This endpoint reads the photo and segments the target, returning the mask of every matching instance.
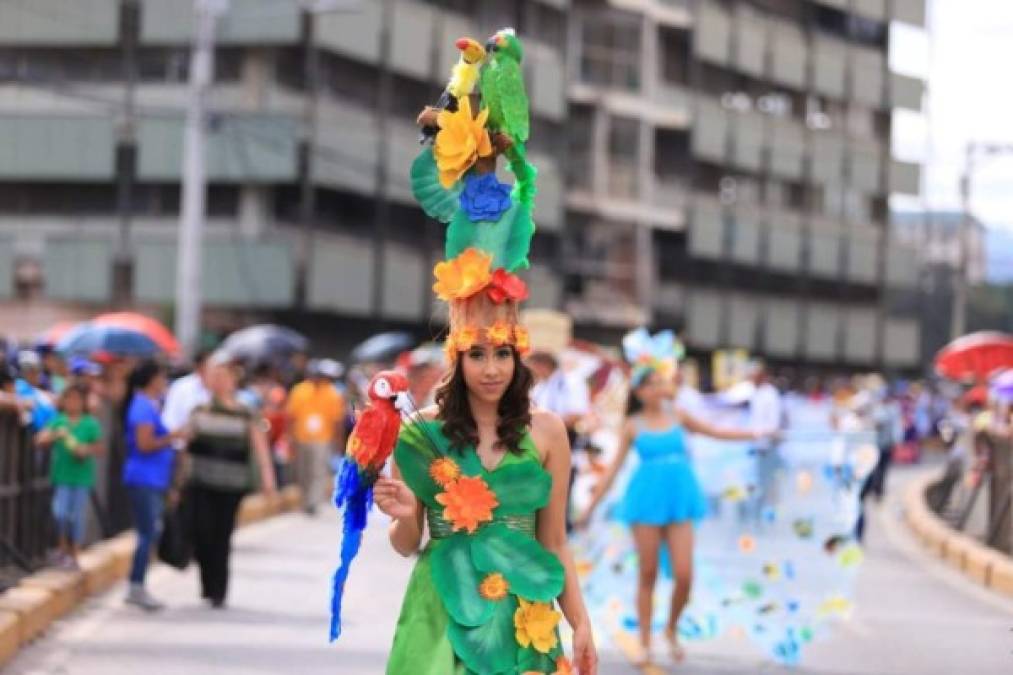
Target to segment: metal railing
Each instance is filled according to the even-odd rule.
[[[38,450],[34,443],[31,428],[22,425],[19,414],[12,411],[0,411],[0,590],[45,565],[48,553],[55,543],[55,530],[51,513],[52,490],[49,477],[50,453]],[[131,523],[126,494],[121,477],[125,451],[121,426],[116,415],[107,411],[101,416],[108,432],[105,436],[106,451],[98,460],[98,481],[90,497],[91,519],[85,544],[110,537],[129,528]]]
[[[971,457],[951,457],[942,476],[927,489],[926,497],[929,508],[936,513],[952,528],[967,533],[1000,552],[1013,555],[1013,436],[980,432],[975,435]],[[983,512],[983,518],[973,518],[973,514]],[[977,520],[979,525],[972,525],[972,520]]]
[[[51,491],[48,468],[48,453],[36,453],[29,428],[22,426],[19,414],[12,411],[0,411],[0,570],[3,576],[0,584],[20,575],[34,570],[43,564],[53,541],[53,529],[50,511]]]

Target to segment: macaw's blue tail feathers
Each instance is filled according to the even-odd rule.
[[[332,642],[341,635],[341,608],[343,593],[351,563],[357,554],[361,544],[363,531],[366,525],[367,515],[372,503],[372,485],[367,483],[359,468],[353,461],[346,458],[335,480],[334,503],[337,508],[344,508],[343,517],[343,534],[340,552],[340,563],[334,574],[332,584],[330,638]]]

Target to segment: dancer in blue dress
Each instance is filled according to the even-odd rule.
[[[631,527],[639,561],[637,612],[640,637],[639,650],[633,660],[637,666],[651,662],[651,623],[653,594],[658,571],[660,549],[663,541],[668,547],[676,583],[664,637],[673,660],[682,661],[684,654],[677,637],[678,620],[688,601],[692,582],[693,524],[703,518],[706,512],[706,502],[687,454],[685,434],[689,432],[724,440],[756,440],[771,434],[744,430],[718,428],[671,405],[676,392],[672,384],[679,348],[670,331],[652,337],[642,328],[623,339],[626,356],[633,365],[628,406],[617,455],[603,479],[595,489],[592,502],[579,523],[586,525],[596,507],[608,492],[626,460],[631,447],[636,449],[641,462],[632,476],[618,511],[618,517]]]

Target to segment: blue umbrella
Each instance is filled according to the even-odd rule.
[[[361,343],[352,350],[351,361],[355,363],[379,363],[392,361],[402,352],[412,348],[415,344],[415,339],[410,333],[399,331],[381,333],[373,336]]]
[[[124,356],[151,356],[159,351],[157,344],[145,334],[121,327],[83,323],[61,338],[56,346],[57,351],[68,354],[90,354],[101,352]]]
[[[248,327],[230,334],[219,348],[233,357],[247,362],[282,361],[297,352],[306,353],[309,348],[309,342],[306,337],[291,329],[271,324],[262,324]]]

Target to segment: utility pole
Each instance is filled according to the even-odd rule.
[[[201,278],[202,237],[206,212],[206,154],[205,142],[207,101],[208,91],[213,82],[214,64],[214,45],[218,18],[228,10],[230,0],[194,0],[194,24],[195,32],[191,50],[188,98],[184,133],[182,191],[177,265],[175,330],[185,358],[191,357],[198,346],[202,297]]]
[[[378,137],[376,175],[376,198],[373,215],[373,275],[374,285],[372,290],[371,315],[378,320],[383,317],[383,310],[386,263],[385,251],[390,210],[388,182],[389,182],[388,151],[389,146],[388,131],[391,112],[393,92],[393,78],[390,69],[392,46],[393,20],[393,0],[381,0],[381,12],[379,73],[377,87],[376,110]]]
[[[957,265],[954,280],[954,292],[950,336],[951,340],[958,338],[966,332],[966,310],[968,291],[968,283],[967,274],[968,270],[969,248],[968,235],[971,229],[971,177],[974,169],[975,151],[975,143],[968,143],[965,152],[965,167],[960,179],[961,218],[957,235]]]
[[[139,28],[139,0],[122,0],[120,7],[120,29],[122,45],[123,73],[125,83],[123,112],[119,124],[116,152],[117,208],[119,216],[119,231],[114,263],[112,296],[116,305],[123,306],[128,304],[132,297],[133,280],[130,244],[130,234],[132,219],[134,182],[136,173],[136,87],[138,70],[137,59],[137,47]]]

